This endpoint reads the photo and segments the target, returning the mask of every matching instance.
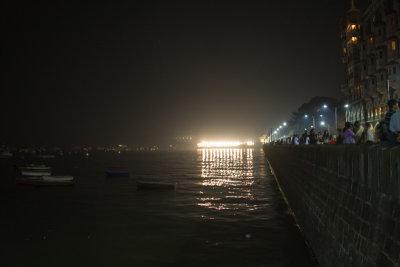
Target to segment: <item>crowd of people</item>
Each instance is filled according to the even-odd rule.
[[[381,121],[374,127],[368,122],[363,125],[358,121],[353,124],[349,122],[345,123],[344,128],[338,128],[335,134],[330,134],[327,129],[323,133],[319,132],[317,133],[313,128],[309,131],[305,130],[302,135],[294,134],[293,136],[286,139],[281,139],[274,143],[283,144],[303,145],[320,144],[380,144],[385,146],[396,145],[400,145],[400,115],[399,104],[396,100],[392,99],[388,101],[389,110],[386,114],[384,120]]]

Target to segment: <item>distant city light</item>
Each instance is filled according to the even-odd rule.
[[[284,122],[283,125],[286,126],[287,124],[288,123]]]
[[[323,117],[322,113],[320,116],[321,117]]]
[[[308,115],[307,114],[303,117],[308,118]]]
[[[323,105],[323,108],[327,108],[328,107],[325,103],[325,105]]]
[[[349,104],[345,104],[344,107],[347,108],[349,107]]]
[[[215,147],[213,148],[232,147],[237,147],[245,145],[250,146],[254,146],[254,142],[252,141],[241,142],[237,141],[216,141],[212,142],[202,141],[201,143],[197,144],[198,147],[203,148],[210,148]]]
[[[282,126],[279,126],[279,128],[282,128]]]
[[[320,124],[321,124],[322,126],[326,124],[325,123],[323,120]]]

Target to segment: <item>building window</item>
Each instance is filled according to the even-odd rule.
[[[346,47],[344,47],[343,50],[343,51],[346,56],[347,51]]]
[[[352,42],[355,43],[357,42],[357,37],[353,36],[351,39]]]
[[[352,30],[355,30],[356,29],[356,25],[354,24],[352,24],[351,27]]]
[[[374,37],[372,35],[369,39],[371,44],[375,43],[374,42]]]
[[[396,49],[396,41],[392,41],[391,43],[391,47],[392,51],[395,51]]]
[[[382,108],[380,106],[379,108],[378,112],[379,110],[379,115],[383,114],[382,113]]]
[[[393,74],[396,74],[396,67],[393,67]]]
[[[384,79],[384,75],[382,74],[381,74],[381,81],[385,80]]]

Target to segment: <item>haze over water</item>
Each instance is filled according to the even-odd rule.
[[[188,152],[135,152],[118,155],[113,153],[95,153],[86,158],[82,156],[67,156],[50,159],[44,162],[52,167],[55,173],[75,175],[76,183],[75,187],[55,188],[22,186],[15,184],[14,164],[21,163],[10,159],[0,160],[2,183],[1,198],[3,217],[1,224],[3,255],[0,259],[1,266],[101,266],[313,266],[305,244],[287,211],[287,207],[266,164],[263,152],[257,149],[200,149]],[[177,191],[137,190],[136,183],[137,179],[178,182]],[[129,170],[130,178],[105,177],[104,171],[111,168]]]

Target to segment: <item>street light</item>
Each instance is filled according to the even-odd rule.
[[[314,115],[311,115],[313,120],[313,128],[315,128],[315,119]],[[308,118],[308,116],[306,113],[304,117],[307,118]]]
[[[327,109],[325,108],[329,107],[325,104],[324,106],[323,104],[323,108]]]
[[[287,124],[288,123],[284,122],[283,125],[286,126]]]

